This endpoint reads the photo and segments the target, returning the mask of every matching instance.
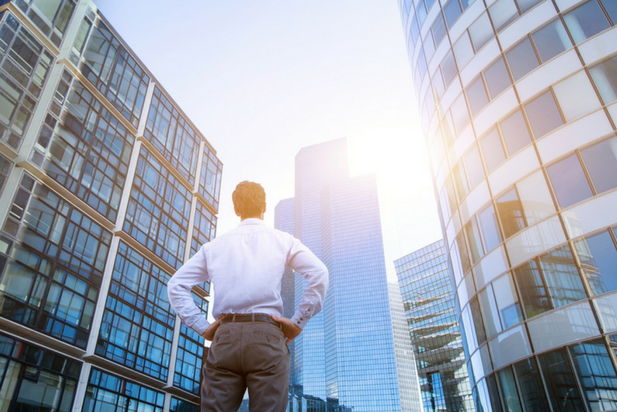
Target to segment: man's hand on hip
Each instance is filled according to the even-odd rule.
[[[283,317],[278,317],[271,314],[272,319],[282,324],[282,330],[286,338],[286,344],[288,345],[292,341],[298,336],[299,336],[302,331],[302,329],[295,324],[290,319]]]
[[[226,316],[222,316],[214,322],[210,324],[210,325],[206,330],[201,336],[206,340],[211,342],[214,338],[216,331],[220,325],[220,321]]]

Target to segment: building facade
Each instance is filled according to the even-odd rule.
[[[616,278],[617,188],[617,2],[609,0],[401,0],[399,4],[424,128],[426,133],[447,252],[452,264],[460,322],[463,326],[473,393],[478,410],[565,411],[599,411],[617,409],[616,341],[617,285]]]
[[[180,324],[168,303],[166,283],[182,263],[215,235],[222,165],[210,144],[89,0],[18,0],[0,2],[0,248],[0,410],[37,410],[78,411],[110,410],[197,411],[203,339]],[[209,283],[195,288],[194,299],[208,313]]]
[[[423,409],[416,363],[413,349],[410,338],[410,332],[407,318],[399,286],[395,283],[388,283],[388,288],[390,307],[390,311],[392,319],[394,342],[401,407],[401,411],[407,411],[422,412]]]
[[[461,332],[452,284],[452,277],[443,240],[434,243],[396,260],[395,265],[406,318],[407,330],[411,337],[419,379],[423,408],[424,412],[447,411],[474,411],[474,409]]]
[[[322,311],[312,319],[295,342],[295,357],[292,363],[293,384],[291,388],[292,399],[290,411],[401,411],[401,406],[391,318],[375,176],[349,177],[346,139],[339,139],[301,149],[296,158],[294,213],[294,234],[327,265],[330,275],[330,286]],[[304,288],[304,279],[296,273],[295,286],[295,306],[299,304]]]

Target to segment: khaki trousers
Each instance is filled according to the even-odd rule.
[[[290,356],[283,333],[277,326],[264,322],[230,322],[219,326],[203,367],[203,377],[201,387],[201,412],[234,412],[238,410],[247,387],[249,394],[249,411],[254,412],[285,412],[288,401],[288,385],[290,365]]]

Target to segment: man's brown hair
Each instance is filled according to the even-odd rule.
[[[234,206],[234,210],[243,218],[260,217],[266,200],[266,196],[263,187],[257,183],[247,181],[243,181],[237,185],[232,195],[232,198]]]

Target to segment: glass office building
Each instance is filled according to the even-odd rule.
[[[89,0],[17,0],[0,2],[0,235],[0,410],[93,411],[104,410],[197,411],[203,339],[179,323],[167,300],[166,282],[188,257],[215,235],[222,165],[213,148]],[[194,299],[206,314],[208,310],[209,283],[195,288]]]
[[[419,105],[429,148],[446,249],[451,260],[474,397],[478,410],[553,411],[597,411],[617,409],[616,337],[617,329],[617,190],[617,1],[608,0],[400,0],[400,8]]]
[[[284,201],[288,212],[292,200],[294,205],[294,234],[327,265],[330,275],[330,286],[322,311],[309,322],[303,332],[295,341],[295,355],[292,365],[293,384],[291,388],[290,411],[400,411],[402,406],[390,310],[376,183],[373,175],[349,177],[346,139],[339,139],[301,149],[296,157],[295,198]],[[296,273],[295,286],[295,306],[299,304],[304,288],[304,279]],[[281,203],[276,213],[284,212]]]
[[[452,278],[443,241],[436,242],[396,260],[395,266],[407,322],[407,330],[411,337],[419,379],[423,408],[424,412],[447,411],[474,411],[471,389],[466,363],[461,332],[452,284]]]

